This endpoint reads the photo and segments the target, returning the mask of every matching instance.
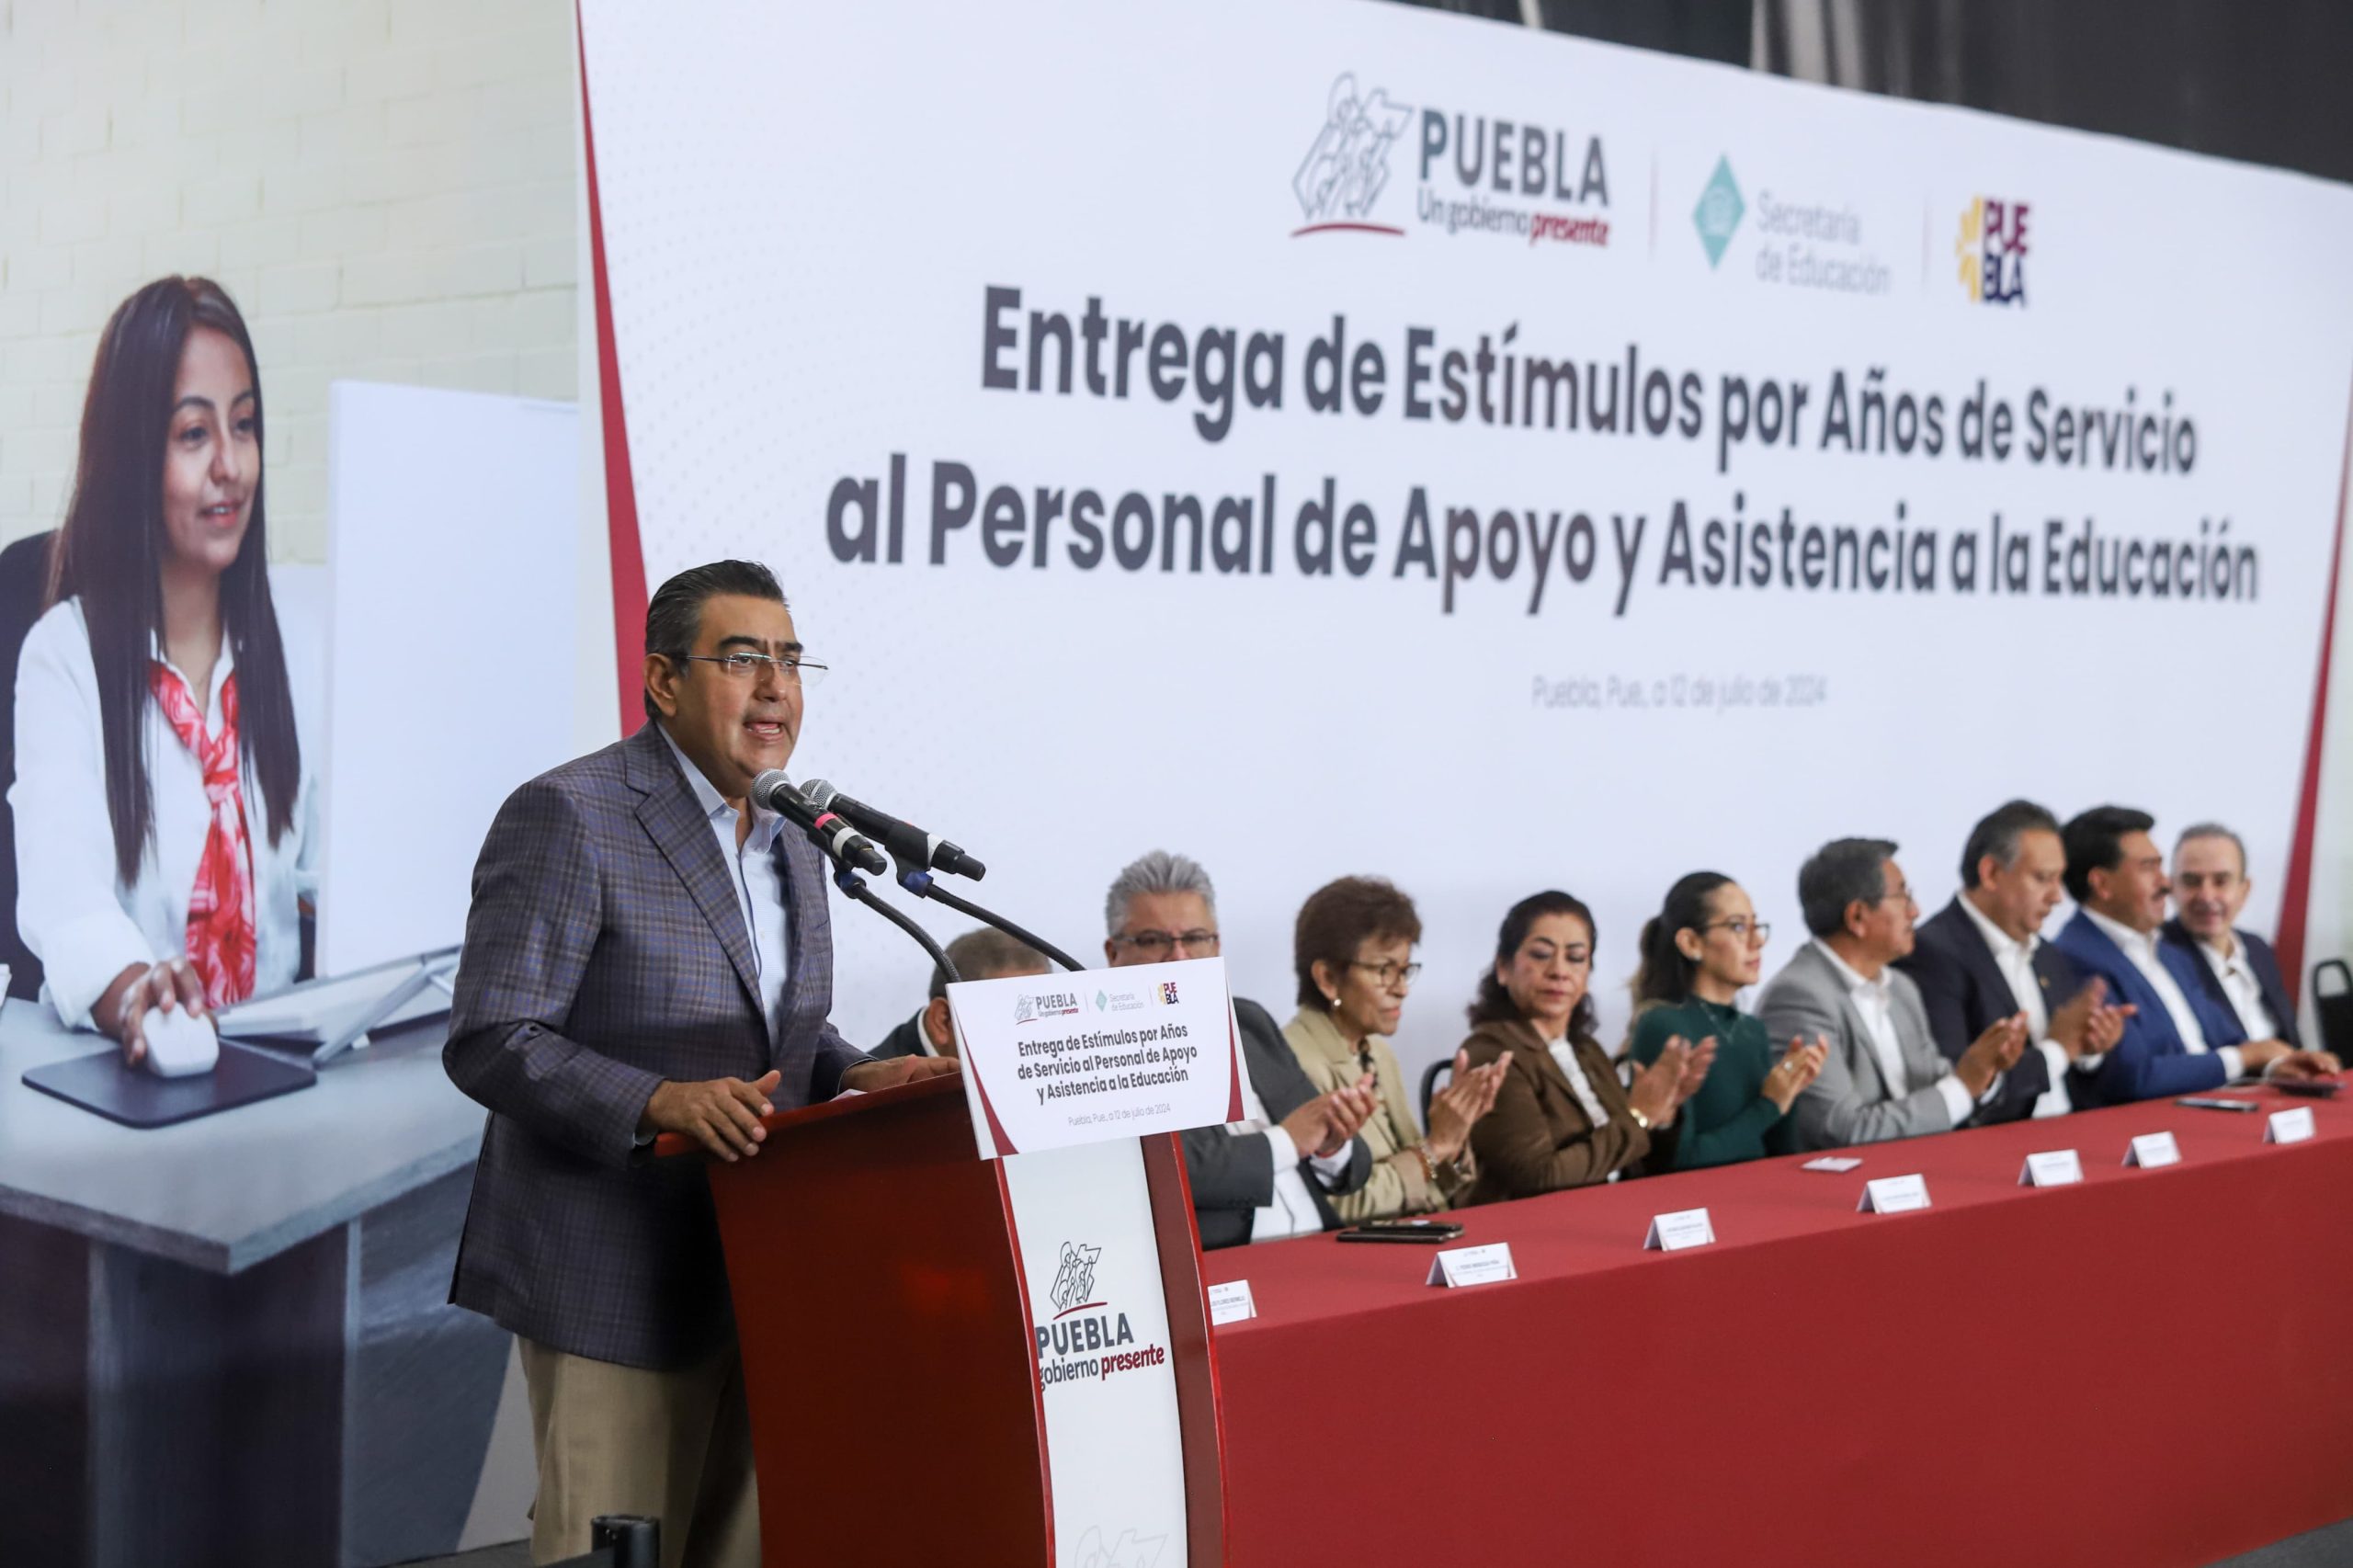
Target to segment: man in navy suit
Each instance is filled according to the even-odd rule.
[[[1935,1040],[1947,1060],[1957,1061],[1976,1039],[2000,1019],[2024,1013],[2033,1046],[1977,1106],[1973,1124],[2058,1115],[2096,1097],[2086,1079],[2120,1038],[2130,1009],[2106,1004],[2106,982],[2080,975],[2067,956],[2042,939],[2039,931],[2061,899],[2066,860],[2056,818],[2036,803],[2019,800],[2006,802],[1972,827],[1962,856],[1963,889],[1947,907],[1917,928],[1914,951],[1895,961],[1918,985]]]
[[[726,561],[673,576],[647,606],[644,724],[634,735],[525,783],[503,806],[481,849],[444,1060],[451,1079],[490,1111],[450,1297],[517,1334],[539,1466],[531,1551],[540,1562],[587,1551],[591,1518],[608,1512],[659,1516],[667,1562],[710,1568],[754,1568],[761,1559],[749,1423],[724,1260],[701,1160],[649,1158],[657,1133],[679,1132],[727,1162],[758,1154],[766,1113],[956,1069],[952,1059],[869,1060],[834,1031],[825,870],[818,849],[747,798],[755,776],[789,760],[802,720],[802,686],[824,667],[807,663],[780,589],[764,566]]]
[[[2234,928],[2251,892],[2243,841],[2228,826],[2206,822],[2187,829],[2177,842],[2171,881],[2177,916],[2164,926],[2165,939],[2197,957],[2199,974],[2211,1001],[2232,1013],[2249,1039],[2277,1038],[2292,1046],[2301,1046],[2293,1005],[2289,998],[2278,961],[2268,943],[2253,932]]]
[[[2235,1017],[2213,1006],[2199,978],[2196,959],[2160,937],[2168,889],[2162,854],[2151,836],[2152,816],[2128,808],[2103,805],[2080,813],[2063,828],[2068,891],[2081,907],[2062,929],[2056,943],[2080,968],[2107,981],[2111,994],[2136,1009],[2097,1081],[2103,1102],[2118,1103],[2211,1090],[2246,1072],[2305,1078],[2336,1070],[2330,1060],[2273,1040],[2248,1040]]]

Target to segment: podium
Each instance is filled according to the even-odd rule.
[[[708,1164],[738,1325],[758,1473],[762,1538],[778,1561],[874,1564],[1095,1564],[1101,1568],[1202,1568],[1225,1562],[1224,1493],[1212,1354],[1188,1187],[1174,1134],[1006,1159],[980,1159],[961,1082],[944,1076],[770,1116],[757,1156]],[[1176,1389],[1171,1430],[1131,1434],[1145,1448],[1181,1453],[1182,1545],[1144,1516],[1121,1513],[1122,1499],[1055,1496],[1055,1471],[1099,1473],[1104,1452],[1054,1454],[1041,1370],[1051,1363],[1057,1319],[1113,1318],[1094,1300],[1058,1313],[1038,1279],[1040,1238],[1031,1237],[1027,1267],[1014,1187],[1057,1175],[1049,1162],[1072,1156],[1140,1163],[1161,1300],[1126,1304],[1165,1317],[1165,1358]],[[1102,1392],[1143,1346],[1104,1346]],[[707,1159],[691,1142],[665,1134],[657,1153]],[[1051,1289],[1066,1294],[1067,1266]]]

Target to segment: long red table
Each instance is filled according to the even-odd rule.
[[[1209,1254],[1205,1281],[1249,1280],[1260,1316],[1215,1331],[1234,1568],[1439,1563],[1739,1564],[2188,1568],[2353,1516],[2353,1106],[2298,1099],[2253,1090],[2267,1110],[2313,1105],[2318,1135],[2304,1143],[2265,1145],[2266,1118],[2183,1108],[2166,1101],[1849,1150],[1866,1163],[1842,1176],[1802,1171],[1802,1157],[1640,1180],[1463,1211],[1461,1245],[1511,1243],[1518,1279],[1450,1290],[1425,1285],[1434,1248],[1309,1238]],[[1717,1244],[1671,1254],[1641,1250],[1653,1214],[1706,1206]],[[1866,1178],[1924,1175],[1934,1207],[1886,1216],[1855,1212]],[[2027,1153],[2079,1150],[2084,1184],[2046,1189],[2016,1186]],[[2174,1131],[2183,1162],[2145,1171],[2120,1164],[2134,1134]]]

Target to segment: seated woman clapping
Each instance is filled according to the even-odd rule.
[[[1502,922],[1495,961],[1469,1011],[1472,1030],[1462,1048],[1471,1065],[1509,1062],[1493,1111],[1472,1129],[1471,1142],[1480,1169],[1469,1201],[1485,1203],[1607,1181],[1672,1158],[1678,1108],[1705,1076],[1713,1047],[1673,1044],[1625,1086],[1594,1037],[1595,1010],[1588,993],[1596,938],[1590,909],[1568,893],[1548,890],[1515,903]]]
[[[1734,1006],[1739,991],[1757,982],[1769,929],[1740,885],[1718,872],[1703,871],[1684,876],[1668,891],[1662,909],[1643,927],[1634,990],[1637,1012],[1628,1054],[1637,1064],[1651,1065],[1671,1046],[1712,1040],[1716,1048],[1712,1065],[1684,1108],[1672,1155],[1672,1168],[1689,1169],[1756,1159],[1790,1150],[1788,1115],[1798,1096],[1821,1072],[1826,1047],[1793,1040],[1776,1061],[1762,1021]]]
[[[1422,929],[1412,899],[1382,879],[1347,876],[1314,892],[1302,907],[1294,929],[1300,1010],[1284,1028],[1284,1038],[1319,1093],[1347,1087],[1369,1073],[1377,1084],[1378,1104],[1358,1132],[1375,1160],[1370,1179],[1361,1190],[1331,1197],[1332,1207],[1347,1222],[1428,1213],[1445,1208],[1468,1188],[1473,1173],[1466,1144],[1470,1130],[1492,1107],[1505,1070],[1501,1062],[1473,1070],[1458,1051],[1452,1081],[1431,1101],[1427,1137],[1416,1126],[1404,1073],[1386,1038],[1397,1028],[1412,983],[1421,967],[1411,956]]]

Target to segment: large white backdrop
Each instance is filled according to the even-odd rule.
[[[1092,960],[1113,871],[1155,845],[1195,854],[1212,870],[1235,990],[1289,1014],[1291,918],[1307,892],[1342,872],[1388,874],[1419,902],[1427,964],[1401,1035],[1409,1065],[1450,1049],[1504,908],[1531,890],[1565,887],[1596,907],[1606,1039],[1621,1027],[1638,926],[1675,876],[1704,866],[1739,877],[1776,927],[1770,967],[1801,938],[1793,876],[1811,847],[1849,833],[1893,836],[1927,910],[1950,892],[1967,825],[2021,792],[2065,814],[2104,800],[2234,824],[2250,842],[2261,928],[2276,918],[2310,716],[2353,371],[2353,193],[2318,181],[1357,0],[1115,7],[1032,0],[924,8],[721,5],[651,8],[594,0],[584,7],[588,103],[646,580],[724,553],[770,562],[829,680],[812,693],[795,776],[822,776],[950,835],[993,866],[979,895]],[[879,920],[836,904],[838,1022],[870,1041],[916,1005],[926,961]],[[1302,569],[1299,515],[1330,482],[1341,514],[1361,504],[1359,573]],[[1169,496],[1248,506],[1194,551],[1189,523],[1162,550]],[[2086,521],[2142,591],[2068,585]],[[1561,406],[1526,398],[1529,358],[1575,366],[1576,421]],[[1709,522],[1745,525],[1738,584],[1710,581]],[[1335,316],[1346,319],[1342,407],[1316,402]],[[1032,311],[1065,317],[1073,363],[1047,335],[1031,391]],[[1834,528],[1859,529],[1863,585],[1827,555]],[[936,486],[958,464],[943,498],[969,519],[935,536]],[[1120,319],[1143,325],[1118,396]],[[1689,572],[1670,560],[1677,504],[1688,518]],[[1819,525],[1825,554],[1810,586],[1804,530]],[[1090,378],[1088,301],[1107,319]],[[1629,354],[1644,423],[1626,428]]]

